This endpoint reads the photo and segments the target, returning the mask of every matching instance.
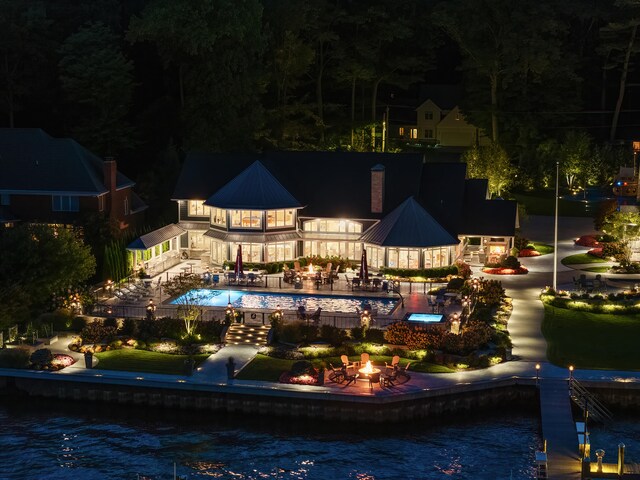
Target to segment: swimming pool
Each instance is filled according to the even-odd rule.
[[[343,295],[320,295],[262,292],[232,290],[196,289],[172,300],[170,304],[180,304],[184,302],[184,297],[191,296],[196,299],[189,302],[205,306],[225,307],[229,302],[236,308],[275,310],[278,306],[283,310],[296,310],[300,305],[304,305],[307,312],[312,313],[315,309],[320,308],[326,312],[333,312],[356,313],[356,308],[362,310],[364,304],[369,304],[373,310],[382,315],[388,315],[395,307],[398,300],[394,298],[366,297],[358,297]]]
[[[444,316],[440,314],[418,313],[410,313],[406,315],[405,320],[407,321],[423,323],[430,323],[428,324],[438,323],[442,322]]]

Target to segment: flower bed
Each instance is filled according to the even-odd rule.
[[[597,248],[593,248],[587,252],[587,254],[598,257],[598,258],[602,258],[604,257],[603,252],[603,248],[601,247],[595,247]]]
[[[542,255],[537,251],[538,250],[525,248],[525,249],[520,250],[518,254],[519,257],[536,257]]]
[[[599,242],[595,236],[591,235],[584,235],[575,240],[575,244],[580,246],[589,247],[594,247],[599,246]]]
[[[513,268],[500,267],[492,268],[483,268],[483,273],[495,275],[517,275],[524,274],[528,273],[528,268],[521,266],[515,269]]]
[[[279,380],[280,383],[292,384],[309,385],[318,385],[318,376],[316,375],[305,374],[299,375],[294,375],[290,372],[283,372],[280,377]]]
[[[69,366],[75,363],[75,359],[69,355],[63,354],[53,354],[53,360],[51,363],[52,369],[59,370]]]

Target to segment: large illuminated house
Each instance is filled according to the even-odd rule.
[[[178,207],[178,225],[169,225],[130,245],[130,250],[137,250],[136,259],[142,259],[140,250],[146,249],[145,267],[155,272],[168,264],[160,253],[172,254],[175,244],[183,258],[201,259],[204,264],[219,265],[235,258],[238,245],[242,245],[243,262],[262,263],[293,260],[301,256],[342,257],[358,261],[366,247],[370,268],[424,268],[446,266],[463,256],[469,243],[485,249],[486,254],[503,255],[512,244],[517,220],[516,202],[488,199],[487,180],[466,180],[466,165],[462,163],[426,163],[422,154],[333,153],[321,152],[272,152],[262,154],[213,154],[191,153],[186,159],[173,195]],[[167,246],[163,249],[157,248],[162,241]]]

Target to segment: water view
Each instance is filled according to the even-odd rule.
[[[198,304],[208,306],[225,307],[229,302],[236,308],[274,310],[279,307],[284,310],[295,310],[302,304],[306,309],[309,314],[319,307],[325,312],[333,312],[356,313],[356,309],[363,310],[363,305],[368,303],[378,314],[387,315],[394,309],[398,300],[394,298],[359,297],[340,295],[319,295],[276,293],[271,292],[267,293],[236,290],[223,290],[199,289],[190,292],[171,301],[172,304],[181,304],[186,296],[196,297]]]

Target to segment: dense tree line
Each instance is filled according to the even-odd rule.
[[[153,204],[160,178],[152,172],[157,165],[176,170],[175,153],[188,150],[333,149],[368,150],[381,147],[375,143],[390,94],[417,100],[416,86],[425,83],[460,83],[464,87],[460,105],[465,115],[496,143],[493,152],[506,152],[512,165],[522,172],[519,178],[544,178],[546,158],[557,154],[567,140],[585,142],[604,159],[602,141],[623,138],[636,117],[626,112],[636,99],[630,86],[637,82],[635,67],[640,46],[637,39],[640,10],[639,0],[492,0],[371,1],[341,0],[9,0],[0,0],[0,125],[41,127],[53,134],[74,137],[98,155],[117,155],[124,170],[138,180]],[[569,131],[589,132],[582,140]],[[565,177],[580,183],[580,174]]]

